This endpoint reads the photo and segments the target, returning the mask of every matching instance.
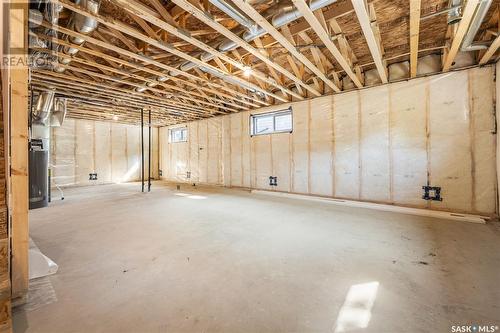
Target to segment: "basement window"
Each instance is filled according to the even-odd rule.
[[[250,120],[251,136],[278,133],[288,133],[292,132],[293,127],[292,114],[292,109],[290,108],[288,109],[279,111],[260,114],[250,116]]]
[[[170,143],[187,142],[188,129],[186,128],[174,128],[169,130],[169,137]]]

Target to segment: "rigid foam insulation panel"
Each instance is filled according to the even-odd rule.
[[[389,154],[389,103],[388,84],[371,89],[363,90],[359,92],[360,96],[361,138],[360,146],[361,162],[361,199],[368,201],[390,202],[390,175],[391,169]]]
[[[309,193],[309,114],[309,101],[293,104],[293,123],[291,169],[292,167],[292,178],[291,182],[292,192],[297,193]]]
[[[427,207],[427,202],[421,199],[422,191],[421,186],[427,182],[427,147],[426,128],[427,102],[428,84],[427,80],[413,80],[413,81],[398,83],[390,86],[390,112],[390,133],[392,172],[392,200],[402,204],[420,207]]]
[[[326,97],[318,98],[311,100],[308,114],[309,118],[309,191],[310,194],[329,196],[333,196],[333,154],[334,150],[333,139],[333,110],[332,95]]]
[[[190,173],[200,173],[199,183],[213,183],[216,178],[224,185],[322,196],[466,213],[491,215],[496,213],[497,195],[494,110],[495,92],[493,67],[488,66],[432,76],[278,106],[252,110],[252,114],[282,110],[291,105],[293,112],[293,133],[249,136],[249,111],[211,119],[193,122],[188,124],[189,128],[197,128],[198,137],[189,133],[190,147],[199,147],[198,163],[190,163]],[[185,160],[182,154],[173,155],[170,151],[178,144],[168,144],[168,134],[162,134],[162,169],[172,168],[174,164]],[[441,186],[443,201],[429,201],[422,199],[422,185]],[[278,176],[278,186],[269,186],[269,176]],[[163,179],[181,181],[168,170]],[[166,163],[167,154],[172,162]]]
[[[214,117],[206,120],[207,124],[207,140],[206,144],[207,158],[207,184],[219,185],[223,183],[222,178],[222,163],[223,159],[222,152],[222,117]]]
[[[51,161],[50,165],[52,172],[52,180],[55,184],[63,186],[69,185],[73,185],[77,183],[75,166],[76,168],[76,158],[75,154],[76,142],[76,120],[72,119],[66,119],[61,127],[54,128],[52,132],[51,149],[50,155]]]
[[[92,185],[123,182],[140,180],[141,160],[140,127],[136,126],[88,120],[78,120],[69,118],[65,120],[62,126],[52,128],[51,152],[52,184],[64,186],[87,185]],[[152,177],[158,178],[158,128],[152,128],[153,141],[152,162]],[[145,128],[145,174],[147,178],[147,153],[148,145],[147,128]],[[98,181],[89,180],[89,173],[97,173]]]
[[[95,142],[94,137],[94,125],[92,120],[81,120],[75,121],[76,129],[75,156],[76,157],[75,164],[75,171],[76,183],[83,183],[89,180],[89,174],[93,172],[95,168],[94,165],[94,159],[88,157],[94,155]]]
[[[109,148],[111,145],[111,123],[107,122],[95,122],[95,140],[94,138],[95,146],[95,170],[99,170],[97,184],[103,184],[110,183],[112,178],[111,152]]]
[[[351,92],[343,95],[343,98],[334,98],[333,103],[334,117],[333,121],[334,145],[334,177],[333,184],[335,197],[350,199],[360,199],[360,181],[361,177],[360,158],[360,131],[361,127],[360,106],[360,97],[358,92]]]
[[[189,157],[187,162],[188,164],[188,169],[190,172],[190,181],[195,183],[199,182],[199,151],[198,128],[198,123],[188,123],[188,137],[192,140],[188,140],[188,145],[187,149],[189,150]]]
[[[123,126],[120,124],[111,124],[111,134],[112,178],[112,182],[117,183],[122,182],[127,171],[128,160],[127,153],[128,144],[127,143],[128,140],[127,135],[127,125]]]
[[[234,114],[224,117],[229,119],[229,134],[230,138],[229,143],[230,156],[229,163],[226,168],[229,169],[229,186],[243,187],[243,143],[242,136],[245,135],[243,128],[243,123],[246,119],[244,111],[239,113]]]

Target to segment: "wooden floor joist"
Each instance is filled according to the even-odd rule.
[[[321,79],[327,85],[336,92],[340,92],[340,88],[333,82],[323,73],[308,59],[293,46],[273,25],[266,20],[263,16],[248,3],[242,0],[234,0],[233,2],[243,11],[253,18],[257,24],[258,24],[278,42],[289,52],[297,59],[302,63]]]
[[[157,17],[155,15],[149,8],[133,0],[113,0],[142,18],[153,24],[201,49],[228,63],[241,70],[245,70],[247,66],[246,65],[235,60],[214,48],[183,32]],[[303,99],[302,96],[278,84],[275,80],[260,72],[253,70],[250,76],[255,76],[261,80],[275,87],[284,91],[288,94],[299,99]],[[241,79],[237,76],[234,75],[230,77]],[[230,74],[226,70],[226,74]],[[290,72],[289,74],[293,76]]]
[[[410,77],[412,78],[416,77],[417,73],[418,53],[419,45],[420,23],[421,0],[410,0]]]
[[[237,45],[256,57],[269,66],[281,73],[307,90],[316,96],[320,96],[320,92],[310,86],[294,75],[289,71],[264,55],[258,50],[226,28],[224,26],[208,16],[200,9],[195,6],[187,0],[173,0],[179,7],[183,8],[204,23],[211,27],[230,40],[236,43]]]
[[[388,83],[387,68],[385,63],[383,59],[380,43],[377,39],[373,30],[368,9],[364,0],[352,0],[352,3],[361,27],[370,51],[378,72],[381,79],[382,83]]]
[[[443,68],[443,72],[449,71],[451,67],[454,63],[455,58],[462,44],[464,38],[466,34],[473,19],[475,11],[480,0],[470,0],[466,2],[460,22],[456,33],[453,38],[451,46],[444,60]]]
[[[363,85],[349,64],[338,49],[332,40],[325,22],[325,25],[322,24],[314,14],[304,0],[291,0],[297,8],[302,14],[313,30],[323,43],[356,86],[357,87],[362,89]]]
[[[175,71],[180,71],[173,67],[152,59],[150,57],[132,52],[99,40],[60,26],[54,26],[56,28],[60,31],[70,36],[83,39],[88,43],[94,44],[107,50],[115,52],[122,56],[130,58],[140,62],[156,66],[167,73],[161,73],[173,81],[178,81],[194,88],[198,87],[209,93],[233,100],[233,101],[255,107],[264,105],[268,105],[267,103],[249,98],[247,95],[237,92],[235,92],[233,96],[219,90],[215,90],[214,88],[222,88],[223,86],[210,82],[208,79],[201,78],[192,74],[182,72],[186,80],[179,79],[178,77],[173,77],[169,75],[168,72]],[[208,87],[189,81],[189,79],[206,83]],[[53,26],[43,21],[42,26],[43,26],[49,29]],[[146,70],[145,66],[142,67]]]
[[[240,78],[202,61],[167,44],[163,43],[144,34],[132,27],[109,17],[104,18],[99,15],[95,15],[72,3],[67,0],[60,0],[59,2],[62,6],[87,17],[95,19],[97,22],[131,36],[156,47],[162,50],[173,54],[188,61],[192,62],[202,67],[205,67],[217,73],[223,77],[227,77],[237,82],[243,87],[250,87],[246,89],[252,89],[266,95],[286,103],[287,99],[270,92],[250,82]],[[173,71],[181,75],[185,73],[178,69],[173,69]],[[232,89],[225,87],[224,88],[230,92],[237,92]]]

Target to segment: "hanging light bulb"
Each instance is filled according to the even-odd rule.
[[[245,67],[243,72],[244,76],[248,78],[252,73],[252,69],[249,67]]]

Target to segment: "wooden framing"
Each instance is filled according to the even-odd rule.
[[[28,264],[29,234],[28,209],[28,200],[29,196],[28,187],[28,85],[29,75],[27,66],[21,64],[10,69],[10,178],[10,199],[12,250],[12,298],[17,298],[25,296],[28,290],[29,271]],[[10,29],[9,33],[11,47],[23,45],[27,55],[27,34],[28,12],[27,3],[16,3],[18,10],[10,10]]]
[[[99,23],[141,40],[162,50],[173,54],[188,61],[195,63],[199,66],[206,67],[224,77],[229,77],[243,86],[247,86],[253,89],[283,102],[287,102],[287,99],[265,90],[258,86],[221,69],[206,63],[201,60],[187,54],[169,45],[152,38],[138,31],[132,27],[128,26],[109,17],[103,18],[99,15],[92,14],[78,6],[71,3],[67,0],[60,0],[59,3],[66,8],[83,15],[89,17],[96,19]],[[162,21],[157,19],[157,23],[162,25],[163,28],[172,33],[174,30],[177,37],[185,39],[201,48],[205,48],[206,51],[216,54],[220,57],[226,57],[214,49],[190,37],[186,34],[182,34],[175,28]],[[150,16],[145,13],[134,12],[141,17],[146,17],[152,20],[154,16]],[[122,2],[120,3],[128,8],[136,9],[136,7],[128,7],[134,5],[128,2]],[[181,73],[178,69],[174,70]],[[118,2],[123,0],[114,0]],[[231,89],[225,88],[230,91]]]
[[[382,56],[382,51],[379,39],[378,41],[374,32],[374,27],[377,25],[370,18],[370,16],[364,0],[352,0],[352,3],[361,27],[373,59],[382,82],[383,83],[388,83],[387,68]]]
[[[133,0],[112,0],[121,4],[126,8],[133,11],[142,11],[139,15],[149,22],[182,39],[198,47],[203,50],[212,54],[216,57],[224,60],[242,71],[246,68],[245,64],[238,62],[221,52],[180,31],[174,27],[158,18],[152,13],[145,9],[144,5],[140,4]],[[257,71],[252,71],[251,75],[255,76],[265,82],[280,89],[290,95],[303,100],[302,96],[280,85],[276,81]],[[283,68],[276,68],[293,77],[294,76]],[[233,78],[241,79],[236,76],[230,76]],[[219,25],[219,29],[224,26]],[[269,59],[268,63],[272,63]],[[226,74],[229,73],[226,69]],[[296,77],[295,80],[299,80]],[[207,66],[205,62],[205,66]]]
[[[445,57],[443,65],[443,72],[449,71],[454,62],[456,56],[461,46],[461,45],[474,16],[475,11],[480,0],[468,0],[465,5],[465,9],[463,11],[462,18],[460,22],[457,30],[453,38],[451,46]]]
[[[412,78],[416,77],[417,73],[418,54],[419,44],[420,22],[421,0],[410,0],[410,77]]]
[[[249,4],[241,0],[234,0],[233,2],[243,11],[253,18],[256,22],[258,24],[264,29],[291,54],[308,68],[332,89],[336,92],[340,92],[340,88],[336,85],[308,59],[301,53],[295,49],[295,48],[282,34],[259,13]]]
[[[319,92],[305,83],[299,78],[295,76],[290,72],[270,59],[254,48],[248,43],[243,40],[219,23],[209,17],[198,8],[186,0],[173,0],[174,3],[188,11],[195,17],[237,44],[238,46],[243,48],[250,53],[258,58],[272,68],[283,74],[290,79],[316,96],[320,96]],[[302,97],[298,99],[303,99]]]
[[[54,26],[61,34],[52,41],[63,47],[74,47],[80,52],[73,56],[61,54],[58,58],[72,60],[64,75],[72,79],[71,87],[57,86],[57,91],[73,100],[82,92],[86,103],[92,102],[92,93],[101,88],[110,89],[117,98],[130,101],[133,105],[128,109],[120,109],[134,117],[135,108],[144,103],[158,109],[166,121],[155,120],[159,124],[246,110],[319,96],[323,94],[365,87],[363,71],[375,67],[383,84],[388,82],[387,63],[410,60],[409,78],[417,77],[417,63],[419,55],[441,52],[445,43],[429,43],[429,26],[445,20],[443,4],[437,0],[430,0],[424,4],[419,0],[410,0],[407,4],[391,2],[387,0],[354,0],[334,3],[313,13],[305,0],[292,0],[299,13],[296,20],[277,28],[263,16],[265,12],[280,4],[263,4],[254,7],[244,0],[234,0],[235,10],[242,11],[267,33],[247,41],[241,36],[249,27],[239,27],[238,23],[206,1],[173,0],[174,5],[167,6],[161,0],[106,0],[98,14],[94,14],[69,0],[59,0],[65,9],[65,18],[74,13],[94,19],[100,24],[89,36],[64,27],[66,21]],[[498,41],[492,41],[490,50],[478,52],[478,64],[487,63],[496,54]],[[403,24],[408,24],[409,31],[398,45],[389,36]],[[232,42],[237,46],[227,51],[219,51],[220,42]],[[86,45],[73,45],[64,35],[84,39]],[[75,86],[77,79],[95,83],[89,89]],[[451,60],[455,46],[445,51],[444,62]],[[48,89],[42,79],[36,78],[36,89]],[[496,20],[494,13],[485,25],[489,29]],[[180,66],[188,62],[195,64],[184,72]],[[95,103],[103,103],[102,94],[95,94]],[[482,41],[489,41],[492,35],[482,33]],[[398,12],[399,17],[393,17],[388,22],[389,12]],[[50,76],[51,83],[63,78]],[[459,43],[460,33],[458,28],[455,44]],[[345,74],[351,81],[340,81]],[[420,12],[426,20],[421,22]],[[402,16],[406,7],[407,17]],[[44,27],[51,28],[45,21]]]
[[[496,37],[490,46],[482,57],[479,62],[480,65],[483,65],[489,62],[500,46],[500,35]]]
[[[326,23],[323,17],[323,25],[320,21],[314,14],[304,0],[292,0],[292,1],[302,14],[310,25],[313,30],[337,61],[358,88],[364,87],[363,85],[349,64],[341,53],[331,39]],[[320,14],[322,18],[322,14]]]

